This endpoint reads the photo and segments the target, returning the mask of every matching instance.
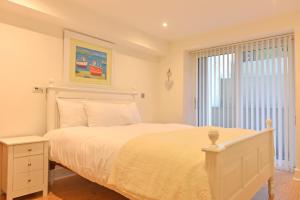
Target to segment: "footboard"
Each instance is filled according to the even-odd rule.
[[[213,200],[246,200],[251,199],[260,188],[269,180],[269,195],[273,197],[274,156],[273,129],[271,128],[272,124],[271,120],[267,120],[267,129],[252,135],[224,144],[215,144],[218,137],[218,132],[214,131],[210,132],[209,137],[213,143],[209,147],[201,149],[206,153],[206,167],[208,172],[210,185],[212,192]]]

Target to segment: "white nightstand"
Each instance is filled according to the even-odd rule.
[[[1,146],[0,151],[1,171],[0,169],[1,177],[1,191],[6,193],[7,200],[12,200],[13,198],[40,191],[43,191],[43,197],[47,196],[48,190],[48,142],[45,138],[37,136],[28,136],[24,137],[18,137],[6,138],[0,139]]]

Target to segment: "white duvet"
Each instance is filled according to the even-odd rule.
[[[44,136],[50,140],[50,159],[67,167],[78,174],[92,181],[105,186],[111,173],[112,168],[120,149],[130,140],[136,137],[150,133],[158,133],[193,128],[192,126],[177,124],[155,124],[141,123],[127,126],[101,127],[77,127],[57,129],[49,132]]]

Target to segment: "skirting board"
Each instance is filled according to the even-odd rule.
[[[296,181],[300,181],[300,169],[296,168],[295,169],[294,174],[294,178],[292,178]]]

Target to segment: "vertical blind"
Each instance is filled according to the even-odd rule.
[[[257,130],[263,129],[265,124],[265,120],[272,119],[275,131],[274,138],[275,145],[276,167],[280,169],[289,170],[293,170],[295,163],[295,98],[293,34],[289,34],[279,36],[244,42],[223,46],[201,50],[196,52],[197,71],[198,77],[197,90],[198,96],[197,105],[198,125],[203,126],[207,125],[227,127],[236,127]]]

